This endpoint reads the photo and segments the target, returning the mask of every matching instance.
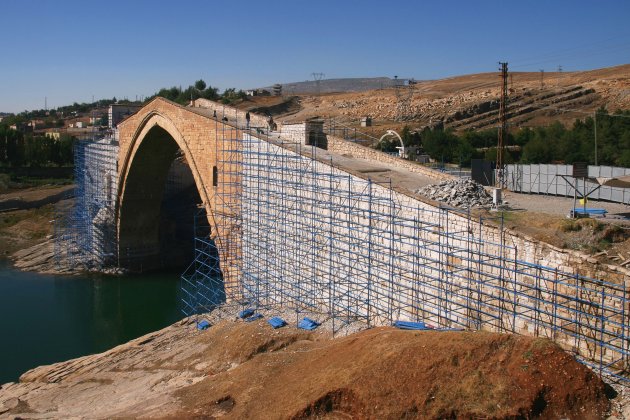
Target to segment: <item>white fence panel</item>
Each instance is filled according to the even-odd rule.
[[[511,191],[525,193],[542,194],[573,197],[574,192],[573,187],[564,180],[561,175],[572,176],[572,165],[533,164],[529,165],[512,164],[514,165],[506,165],[508,187]],[[630,189],[602,187],[590,195],[590,200],[602,200],[630,204]],[[630,175],[630,168],[606,166],[588,166],[589,177],[616,177]],[[587,190],[592,190],[596,185],[587,182]],[[578,187],[580,192],[584,189],[581,182]]]

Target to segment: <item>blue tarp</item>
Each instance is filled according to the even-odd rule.
[[[283,327],[287,324],[284,320],[278,317],[272,317],[272,318],[268,320],[268,323],[275,329]]]
[[[608,213],[608,211],[602,208],[582,208],[576,207],[575,209],[575,213],[580,214],[595,214],[604,215]]]
[[[430,330],[433,329],[423,322],[398,321],[393,322],[393,326],[400,329],[411,330]]]
[[[317,328],[320,324],[317,322],[309,318],[305,317],[303,320],[298,323],[298,328],[306,330],[313,330]]]
[[[197,329],[200,330],[204,330],[210,327],[212,325],[206,320],[202,320],[197,323]]]
[[[252,309],[250,307],[239,312],[238,315],[239,318],[244,319],[253,315],[255,311]]]
[[[250,322],[263,318],[263,315],[261,314],[255,314],[245,319],[246,322]]]

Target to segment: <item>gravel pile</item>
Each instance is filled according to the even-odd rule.
[[[482,185],[468,178],[461,178],[456,180],[444,181],[439,184],[434,184],[418,189],[416,192],[434,200],[442,202],[452,206],[463,208],[467,208],[479,206],[486,206],[492,204],[492,197],[487,192]]]

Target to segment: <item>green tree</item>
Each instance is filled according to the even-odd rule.
[[[376,147],[378,151],[379,150],[389,153],[396,152],[399,150],[396,148],[400,146],[398,139],[393,139],[390,137],[386,137],[379,142]]]
[[[7,161],[12,167],[19,167],[23,165],[25,156],[24,143],[24,139],[22,133],[18,132],[14,130],[9,130],[10,133],[8,134],[7,139],[6,149]]]
[[[242,100],[246,98],[246,95],[244,91],[240,90],[236,91],[236,89],[234,88],[230,88],[225,90],[221,96],[221,102],[225,104],[230,104],[235,102],[239,100]]]
[[[467,139],[463,138],[459,138],[457,142],[457,146],[454,158],[454,161],[460,165],[466,167],[470,166],[471,160],[475,154],[475,150]]]
[[[459,138],[450,130],[437,129],[433,130],[425,129],[422,134],[422,145],[426,153],[433,159],[443,163],[452,162],[456,153],[459,141]]]
[[[202,92],[201,97],[211,100],[215,100],[219,98],[218,89],[211,86],[209,86]]]
[[[553,154],[550,143],[540,136],[536,136],[536,137],[527,143],[523,148],[523,152],[521,160],[524,163],[548,163],[552,161],[553,157]]]
[[[409,126],[405,125],[401,131],[400,134],[401,139],[402,137],[403,144],[407,147],[412,145],[413,143],[413,135]]]
[[[495,162],[497,161],[497,149],[496,147],[492,147],[485,151],[484,156],[483,155],[484,160]],[[514,163],[516,161],[515,160],[512,154],[508,150],[504,150],[503,157],[503,163],[506,164]]]
[[[59,165],[72,165],[74,157],[73,150],[76,139],[69,135],[65,134],[60,136],[58,140],[59,146],[59,155],[56,162]]]

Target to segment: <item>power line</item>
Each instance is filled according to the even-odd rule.
[[[313,72],[311,74],[315,82],[316,86],[316,89],[318,96],[321,92],[321,80],[324,78],[325,74],[321,72]]]
[[[592,52],[599,54],[613,51],[620,49],[630,48],[630,42],[627,41],[627,35],[620,35],[593,42],[579,45],[569,48],[549,52],[544,54],[528,57],[518,60],[512,62],[511,68],[520,68],[553,62],[557,62],[562,58],[582,57],[587,56]],[[621,38],[625,41],[619,43],[611,44],[611,41]]]

